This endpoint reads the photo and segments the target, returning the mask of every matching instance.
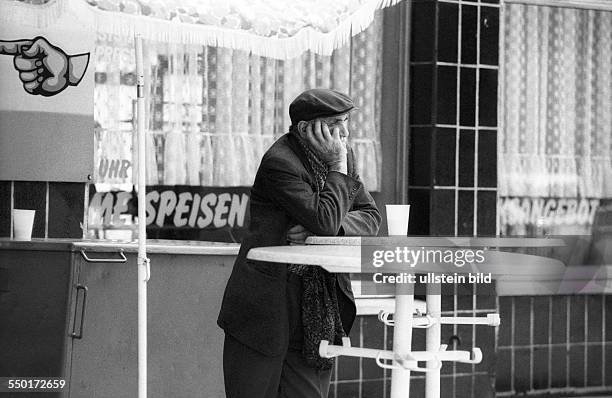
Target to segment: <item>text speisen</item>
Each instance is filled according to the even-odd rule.
[[[153,188],[146,194],[146,221],[148,225],[196,228],[205,228],[209,227],[220,228],[227,226],[234,227],[244,227],[249,198],[248,194],[237,192],[208,192],[205,188],[195,187],[201,192],[176,192],[171,189],[160,190]],[[121,214],[128,211],[128,201],[134,197],[131,192],[96,192],[90,202],[90,224],[109,224]]]

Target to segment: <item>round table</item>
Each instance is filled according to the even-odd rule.
[[[385,264],[384,273],[394,272],[431,273],[438,274],[453,273],[462,274],[476,272],[490,273],[493,278],[513,277],[530,278],[558,278],[564,274],[566,266],[558,260],[526,254],[495,251],[488,248],[562,246],[564,241],[557,239],[495,238],[418,237],[363,238],[359,237],[309,237],[305,245],[296,245],[252,248],[247,255],[247,259],[282,264],[300,264],[320,266],[330,272],[339,273],[377,273],[383,270],[370,265],[370,256],[376,246],[368,247],[363,245],[378,245],[385,247],[402,245],[417,250],[426,248],[481,248],[485,254],[485,262],[478,264],[466,264],[461,267],[446,263],[419,263],[406,268],[405,264],[395,263]],[[427,287],[427,318],[435,321],[428,325],[426,337],[426,352],[411,352],[412,328],[422,320],[413,318],[414,296],[400,289],[400,284],[396,284],[395,311],[392,323],[385,319],[380,319],[394,326],[393,352],[350,347],[347,340],[343,346],[332,346],[336,354],[376,358],[380,366],[393,368],[392,375],[391,398],[408,398],[410,383],[410,370],[396,364],[406,358],[423,360],[427,361],[427,368],[411,368],[421,371],[426,369],[426,398],[440,397],[440,370],[434,365],[441,364],[440,358],[475,363],[476,359],[453,355],[454,351],[444,352],[440,344],[441,323],[460,323],[497,325],[500,317],[481,317],[441,318],[441,300],[439,284],[429,283]],[[394,360],[393,365],[384,364],[381,358]]]

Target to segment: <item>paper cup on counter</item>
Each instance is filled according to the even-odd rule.
[[[410,205],[386,205],[386,211],[388,231],[388,236],[407,236],[408,232],[408,228],[410,209]]]
[[[13,235],[14,239],[18,239],[25,240],[31,239],[33,225],[35,214],[35,210],[19,209],[13,209]]]

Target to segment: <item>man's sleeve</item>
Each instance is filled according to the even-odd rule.
[[[323,189],[319,192],[313,191],[309,183],[305,181],[299,170],[289,160],[269,159],[263,160],[260,172],[261,176],[261,182],[269,198],[283,208],[297,222],[316,235],[325,236],[333,236],[337,235],[344,220],[353,206],[353,202],[361,187],[360,179],[334,171],[329,172]]]
[[[377,235],[381,222],[381,215],[374,200],[369,193],[357,173],[357,166],[355,156],[352,147],[348,146],[349,173],[360,183],[360,187],[353,202],[352,207],[342,223],[339,235],[352,236],[373,236]]]
[[[381,222],[381,215],[376,205],[374,200],[363,184],[361,186],[356,196],[351,209],[341,224],[340,235],[351,236],[373,236],[377,235]],[[360,181],[357,175],[356,180]]]

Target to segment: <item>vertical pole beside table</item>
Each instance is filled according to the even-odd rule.
[[[401,358],[412,353],[412,337],[414,306],[414,290],[411,285],[409,289],[402,289],[402,284],[396,282],[395,287],[395,302],[396,306],[394,316],[393,343],[393,353]],[[408,229],[408,224],[410,205],[387,205],[386,208],[388,224],[387,227],[389,236],[406,236]],[[392,370],[391,387],[391,398],[400,398],[409,396],[410,388],[410,370],[402,367],[394,366]]]
[[[441,331],[441,325],[439,321],[441,315],[441,284],[429,283],[426,288],[427,289],[426,300],[426,313],[430,316],[438,321],[429,326],[426,330],[426,351],[435,352],[440,351]],[[425,373],[425,383],[426,387],[425,398],[435,398],[440,397],[440,369]],[[435,368],[435,361],[428,361],[427,368]]]
[[[393,352],[400,356],[408,355],[411,351],[414,304],[414,295],[401,292],[398,286],[395,302],[396,307],[394,316],[393,345]],[[409,396],[410,386],[410,370],[399,367],[392,368],[391,389],[391,398],[404,398]]]

